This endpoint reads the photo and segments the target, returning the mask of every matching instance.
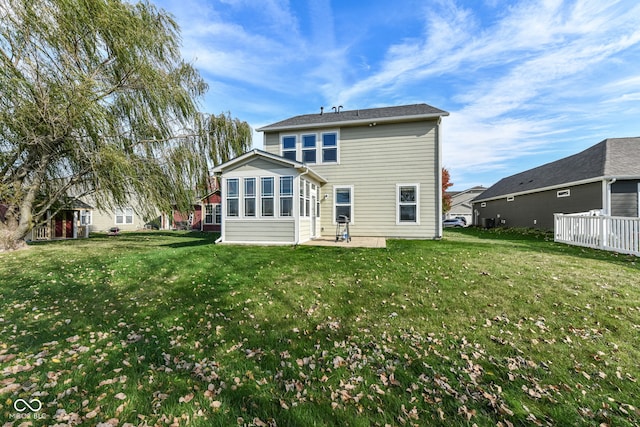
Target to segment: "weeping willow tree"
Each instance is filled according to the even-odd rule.
[[[20,246],[29,230],[65,198],[91,195],[97,208],[104,209],[126,205],[133,196],[144,206],[167,210],[173,205],[185,206],[191,202],[199,185],[204,185],[208,167],[250,147],[250,132],[247,125],[225,116],[209,116],[198,113],[197,102],[208,87],[195,68],[183,61],[179,52],[179,27],[169,14],[147,2],[133,3],[117,0],[0,0],[0,249]]]

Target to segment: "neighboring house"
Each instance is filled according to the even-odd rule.
[[[135,200],[130,200],[127,204],[119,207],[102,209],[95,209],[89,224],[90,228],[90,232],[107,232],[116,226],[120,231],[135,231],[145,229],[146,225],[157,218],[159,223],[160,213],[150,218]],[[87,198],[88,203],[92,203],[91,198]]]
[[[503,225],[511,227],[531,227],[550,230],[554,228],[554,213],[576,213],[597,210],[604,214],[613,216],[640,217],[640,138],[611,138],[603,141],[577,154],[504,178],[486,190],[473,201],[474,217],[474,225]]]
[[[442,236],[440,120],[449,113],[425,104],[346,111],[335,108],[333,112],[297,116],[257,129],[264,133],[264,150],[253,150],[213,169],[222,179],[222,222],[221,241],[232,243],[295,244],[323,236],[335,238],[338,217],[348,216],[351,235],[427,239],[436,239]]]
[[[222,216],[221,205],[221,194],[219,189],[215,189],[192,205],[191,211],[185,214],[177,210],[173,211],[171,224],[163,224],[162,229],[179,229],[210,232],[219,232],[221,227],[221,220]]]
[[[466,224],[471,225],[473,220],[472,200],[487,189],[482,186],[475,186],[463,191],[451,191],[447,192],[451,198],[451,207],[449,211],[446,215],[446,219],[457,218],[465,218]]]
[[[35,241],[84,238],[89,237],[89,230],[87,224],[90,222],[93,208],[89,205],[79,200],[71,200],[66,203],[65,208],[61,209],[56,212],[47,211],[44,221],[40,224],[31,229],[25,238],[28,241]]]

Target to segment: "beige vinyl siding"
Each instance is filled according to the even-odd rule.
[[[299,231],[300,241],[301,243],[310,240],[310,218],[305,217],[301,217],[299,223]]]
[[[438,188],[440,168],[438,159],[437,122],[433,120],[403,123],[381,124],[375,126],[346,127],[339,129],[339,164],[309,165],[329,182],[321,188],[321,235],[328,236],[335,234],[334,209],[333,202],[334,186],[353,186],[354,217],[350,229],[352,236],[379,236],[409,238],[439,238],[438,218],[439,214]],[[397,184],[419,184],[419,225],[396,224],[397,197]],[[279,138],[270,134],[265,139],[265,151],[279,154]],[[299,134],[308,132],[300,130]]]
[[[243,220],[227,219],[224,225],[225,231],[225,243],[274,243],[291,244],[295,243],[295,221],[293,219],[265,220]]]
[[[229,172],[225,173],[225,178],[264,177],[271,176],[275,177],[284,176],[297,176],[298,172],[293,169],[287,167],[279,164],[262,159],[253,159],[245,164],[241,165]]]
[[[274,177],[274,205],[275,211],[273,217],[263,217],[258,214],[256,217],[227,217],[223,210],[222,238],[224,243],[292,244],[301,243],[310,240],[310,217],[298,217],[300,207],[299,202],[299,193],[301,177],[316,185],[320,185],[311,175],[305,174],[301,175],[295,168],[287,167],[279,162],[257,156],[223,173],[223,186],[226,186],[227,179],[239,179],[239,200],[242,205],[243,191],[243,178],[256,178],[257,194],[256,202],[260,204],[260,177]],[[283,175],[293,177],[292,187],[293,216],[288,217],[280,216],[280,179]],[[223,207],[227,199],[223,197]]]
[[[153,219],[153,217],[145,219],[141,213],[143,211],[138,200],[134,198],[127,204],[121,207],[125,208],[128,207],[133,207],[133,224],[116,224],[115,208],[101,209],[103,210],[93,209],[90,228],[90,232],[107,232],[111,228],[116,226],[122,231],[134,231],[144,229],[145,224]],[[86,197],[82,200],[90,206],[96,206],[96,201],[91,197]],[[160,213],[158,210],[155,217],[160,217]]]

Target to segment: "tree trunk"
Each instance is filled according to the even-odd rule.
[[[6,212],[4,220],[0,224],[0,252],[5,251],[9,251],[21,249],[26,247],[25,238],[29,230],[27,226],[26,231],[22,231],[25,227],[20,227],[19,221],[15,217],[15,211],[11,213],[11,206],[10,209]]]

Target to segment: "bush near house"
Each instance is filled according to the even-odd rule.
[[[546,234],[466,229],[446,232],[443,241],[389,241],[386,249],[215,246],[215,235],[186,233],[140,233],[34,245],[30,250],[0,254],[0,412],[9,425],[19,425],[27,415],[34,425],[187,425],[191,426],[264,425],[592,425],[631,426],[640,424],[638,404],[640,304],[638,259],[552,243]],[[36,413],[15,411],[16,399],[38,399],[43,407]]]

